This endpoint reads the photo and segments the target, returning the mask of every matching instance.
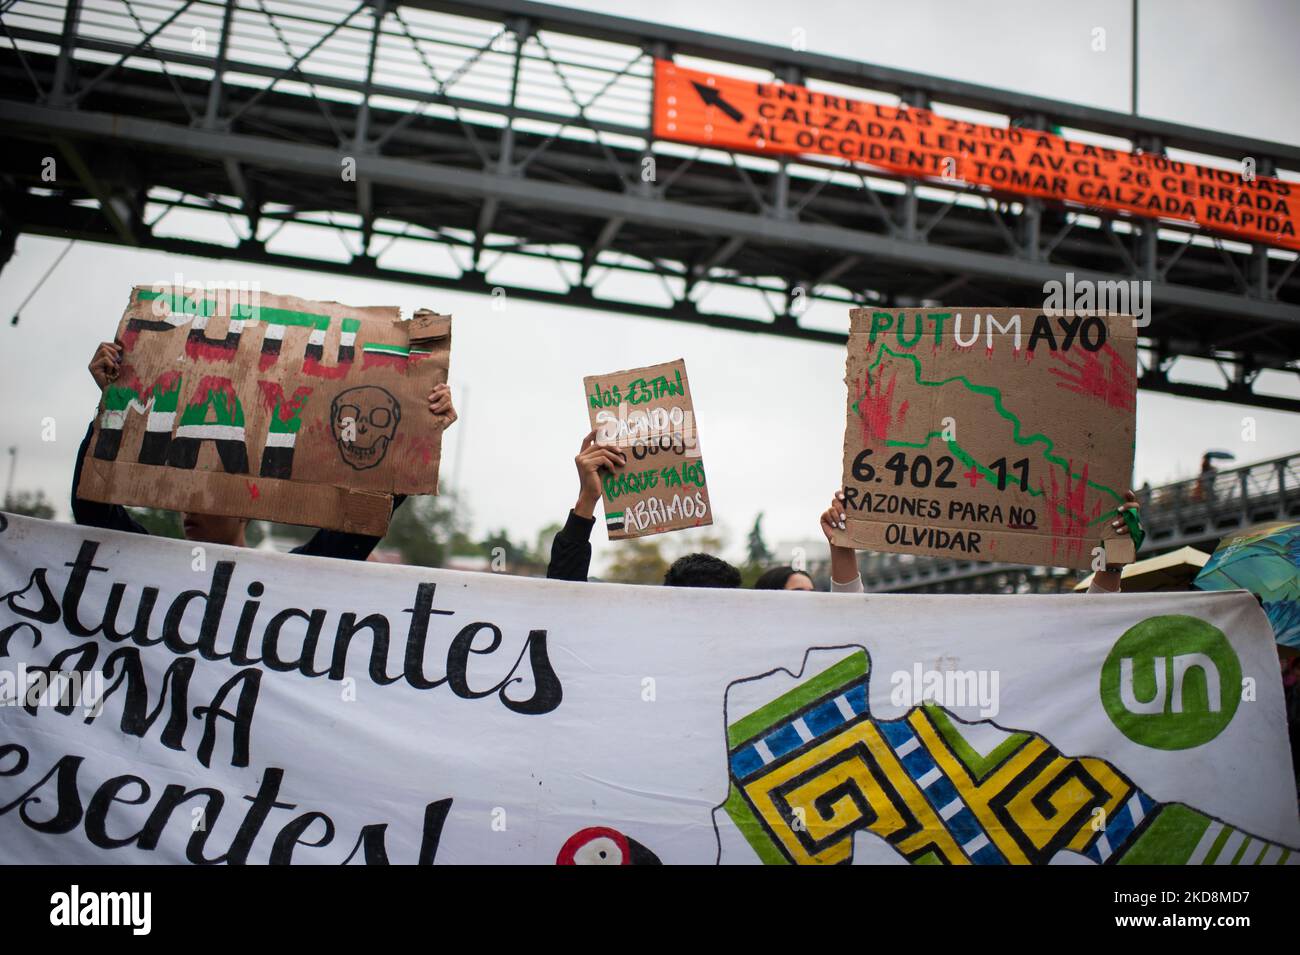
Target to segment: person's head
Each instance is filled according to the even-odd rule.
[[[194,542],[246,546],[245,535],[247,520],[243,518],[214,515],[191,512],[182,512],[182,525],[185,538]]]
[[[741,584],[741,576],[739,570],[725,561],[707,554],[695,553],[680,558],[671,565],[665,575],[664,586],[716,588],[738,588]]]
[[[811,578],[806,572],[797,570],[788,565],[773,567],[764,572],[757,580],[754,585],[754,589],[807,591],[815,591],[815,586]]]

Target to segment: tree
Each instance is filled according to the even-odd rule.
[[[395,549],[401,554],[402,562],[411,565],[433,567],[441,566],[450,552],[450,544],[455,534],[460,530],[454,496],[412,496],[394,512],[388,531],[379,546]]]
[[[761,525],[764,512],[758,512],[748,538],[747,560],[749,564],[760,565],[769,563],[772,559],[772,554],[764,541]]]
[[[662,584],[670,562],[662,555],[658,540],[644,539],[636,539],[628,541],[619,542],[614,560],[608,565],[605,576],[611,582],[638,584]]]
[[[38,490],[34,492],[22,491],[6,495],[3,510],[13,514],[49,520],[54,518],[55,510],[52,504],[47,500],[43,491]]]
[[[180,539],[184,537],[182,521],[180,512],[152,507],[134,507],[128,509],[129,513],[143,526],[150,535]]]

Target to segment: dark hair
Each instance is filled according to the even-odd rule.
[[[754,585],[754,589],[761,589],[784,590],[790,578],[796,574],[800,574],[812,580],[811,576],[806,571],[798,570],[787,564],[770,568],[760,575]]]
[[[741,584],[741,574],[735,567],[725,561],[707,554],[695,553],[680,558],[671,565],[665,575],[664,586],[718,588],[738,588]]]

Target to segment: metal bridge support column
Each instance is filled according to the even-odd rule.
[[[1020,220],[1021,227],[1020,234],[1023,256],[1031,261],[1037,261],[1042,258],[1041,239],[1041,224],[1044,206],[1043,201],[1035,198],[1028,198],[1023,201],[1023,210]],[[1046,129],[1046,117],[1040,113],[1036,113],[1027,118],[1027,128],[1039,133]]]
[[[771,213],[777,220],[785,220],[790,218],[789,200],[789,178],[788,169],[789,159],[785,155],[777,158],[778,170],[773,182],[773,195]],[[790,66],[780,71],[779,75],[785,83],[795,85],[802,84],[803,78],[801,71],[797,67]]]
[[[382,26],[388,10],[388,0],[375,0],[371,14],[373,22],[362,99],[358,112],[354,134],[353,149],[359,165],[361,157],[372,151],[369,141],[370,107],[375,65]],[[369,253],[373,231],[374,216],[373,199],[373,183],[358,169],[356,186],[358,211],[361,219],[361,247],[355,258],[359,264],[373,265],[373,260]]]
[[[1251,294],[1258,298],[1269,299],[1273,297],[1269,279],[1269,261],[1267,247],[1256,243],[1252,248],[1250,267],[1251,271]],[[1270,157],[1258,157],[1256,173],[1261,176],[1276,176],[1276,166]]]
[[[905,184],[905,193],[903,197],[903,219],[902,230],[903,238],[910,241],[915,241],[919,238],[918,217],[918,198],[916,192],[916,181],[910,177]],[[912,108],[929,109],[929,100],[924,90],[908,90],[901,98],[902,105]]]
[[[73,49],[75,45],[80,16],[81,0],[68,0],[64,16],[60,49],[53,83],[47,99],[52,106],[63,107],[73,105],[69,93],[69,83],[73,67]]]
[[[515,53],[511,77],[507,122],[503,129],[495,172],[503,177],[515,175],[513,160],[515,140],[514,124],[523,48],[531,34],[533,26],[530,20],[522,17],[511,21],[510,26],[515,38]],[[476,225],[472,262],[474,271],[481,273],[484,244],[494,222],[500,204],[497,198],[486,198],[483,203]]]
[[[640,155],[638,191],[640,195],[646,198],[653,198],[656,191],[657,172],[653,148],[654,139],[653,122],[653,114],[647,117],[647,125],[645,133],[645,145]],[[671,60],[671,51],[667,44],[662,41],[656,41],[647,49],[653,60]],[[647,177],[643,174],[647,167],[656,170],[654,175]],[[689,293],[689,279],[687,292]]]
[[[217,57],[214,67],[214,73],[209,90],[203,123],[204,128],[214,128],[217,124],[224,89],[223,82],[228,57],[229,43],[236,0],[226,0]]]
[[[1159,280],[1158,269],[1158,250],[1157,231],[1158,225],[1155,220],[1143,220],[1140,227],[1139,244],[1135,258],[1138,269],[1137,280],[1153,282]],[[1160,155],[1164,153],[1163,143],[1155,136],[1141,138],[1136,145],[1144,151]]]

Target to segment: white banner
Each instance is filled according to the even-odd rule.
[[[4,516],[0,547],[0,863],[299,862],[575,863],[1078,862],[1295,863],[1300,839],[1277,660],[1266,616],[1246,593],[1118,596],[878,596],[722,591],[568,583],[292,556],[136,536]]]

